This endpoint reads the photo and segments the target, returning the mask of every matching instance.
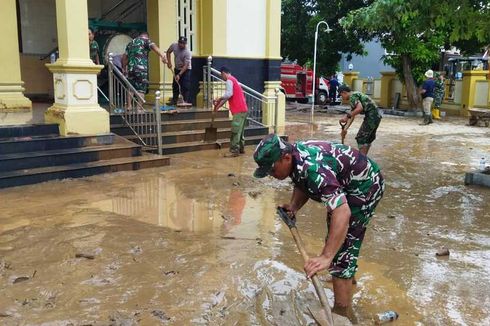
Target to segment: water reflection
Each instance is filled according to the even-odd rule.
[[[210,231],[216,226],[222,223],[221,215],[216,206],[210,199],[203,201],[190,198],[177,187],[175,183],[160,176],[137,184],[123,190],[116,196],[93,203],[92,206],[101,210],[131,217],[143,222],[165,227],[181,231],[188,231],[203,232]],[[241,208],[243,210],[243,204]]]

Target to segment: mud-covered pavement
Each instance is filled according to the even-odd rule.
[[[313,288],[305,279],[300,256],[288,230],[275,215],[275,206],[289,200],[290,182],[270,179],[254,180],[251,175],[255,167],[250,146],[245,157],[224,159],[219,151],[192,153],[173,157],[169,167],[40,184],[0,191],[0,325],[149,325],[167,324],[184,325],[306,325],[312,322],[306,307],[319,308]],[[368,229],[361,254],[354,304],[361,325],[370,325],[373,314],[387,310],[396,310],[401,316],[393,325],[482,325],[490,323],[490,230],[490,189],[463,186],[464,172],[476,167],[483,153],[490,153],[490,129],[464,126],[465,120],[454,119],[428,126],[418,126],[418,120],[385,116],[370,154],[382,166],[387,182],[387,191]],[[292,140],[312,138],[338,140],[338,114],[317,114],[318,123],[313,127],[306,123],[309,117],[307,113],[289,113],[286,131]],[[325,212],[319,203],[309,202],[298,215],[298,228],[311,254],[320,253],[325,232]],[[354,144],[354,135],[361,121],[355,121],[346,143]],[[450,249],[449,257],[436,257],[435,253],[442,245]],[[332,303],[331,283],[325,282],[329,299]]]

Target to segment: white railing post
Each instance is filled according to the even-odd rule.
[[[278,130],[278,121],[279,111],[278,113],[279,105],[279,88],[276,88],[275,91],[275,104],[274,121],[274,133],[277,134]]]
[[[155,93],[155,104],[154,111],[155,115],[156,133],[157,140],[156,144],[158,147],[158,154],[162,156],[162,139],[161,122],[160,101],[160,91],[157,90]]]
[[[109,108],[113,110],[116,108],[114,102],[114,74],[112,69],[113,65],[113,53],[109,53],[108,75],[109,81]]]
[[[208,83],[207,90],[208,91],[207,98],[207,102],[206,104],[208,109],[212,108],[212,103],[213,99],[212,94],[211,75],[212,71],[211,72],[212,66],[212,56],[208,56],[207,61],[207,85]]]

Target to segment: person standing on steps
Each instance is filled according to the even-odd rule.
[[[93,63],[98,65],[100,64],[99,51],[99,46],[97,42],[94,38],[95,38],[94,32],[90,27],[88,30],[89,44],[89,48],[90,58],[93,62]]]
[[[222,67],[220,70],[222,78],[226,83],[226,90],[223,96],[213,101],[214,105],[214,110],[213,114],[228,101],[229,105],[229,109],[233,116],[231,129],[230,148],[230,153],[225,155],[227,157],[235,157],[245,153],[244,149],[245,143],[244,132],[248,113],[248,109],[245,97],[242,88],[237,79],[233,76],[228,68]]]
[[[433,78],[435,73],[430,69],[425,72],[425,76],[427,78],[424,82],[420,91],[423,101],[423,109],[424,119],[421,125],[427,125],[433,123],[431,109],[434,98],[435,82]]]
[[[290,178],[294,186],[290,202],[281,206],[293,216],[311,199],[322,204],[326,212],[328,232],[320,255],[310,258],[304,265],[305,273],[310,277],[323,270],[328,270],[333,277],[334,305],[333,312],[348,317],[354,324],[356,319],[352,309],[352,300],[354,277],[358,268],[358,257],[367,227],[384,192],[384,179],[377,163],[355,149],[345,145],[316,140],[298,141],[292,144],[284,141],[276,134],[270,134],[261,141],[254,152],[254,159],[258,166],[253,177],[262,178],[269,175],[280,180]]]
[[[182,36],[178,38],[178,42],[170,45],[167,51],[167,66],[171,71],[173,68],[171,58],[171,53],[174,53],[175,69],[173,70],[174,74],[174,78],[172,86],[173,94],[173,98],[167,105],[176,105],[179,95],[179,83],[181,92],[185,102],[191,103],[190,94],[190,90],[191,78],[190,78],[192,66],[192,56],[191,52],[187,47],[187,38]]]
[[[355,117],[360,113],[364,113],[364,120],[356,136],[356,140],[358,145],[359,150],[362,154],[367,155],[372,143],[376,138],[376,132],[382,118],[377,107],[375,102],[368,96],[360,92],[352,92],[350,88],[346,85],[341,85],[338,91],[344,101],[348,101],[351,108],[351,112],[346,114],[347,115],[338,121],[344,126],[341,132],[341,136],[344,138],[347,133],[347,130],[352,123]]]
[[[126,47],[125,53],[122,58],[122,65],[123,73],[125,73],[130,83],[135,89],[139,93],[144,96],[147,92],[149,83],[148,78],[148,56],[150,51],[154,51],[161,59],[163,63],[167,62],[165,56],[154,42],[150,41],[148,32],[142,32],[139,36],[133,39]],[[129,100],[130,93],[128,92],[128,109],[136,109],[129,107],[131,101]]]

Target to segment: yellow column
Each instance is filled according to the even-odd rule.
[[[346,71],[348,72],[343,72],[344,76],[343,81],[343,83],[347,85],[352,89],[353,89],[354,85],[354,80],[357,79],[358,79],[359,72],[353,71]]]
[[[379,105],[382,107],[387,108],[390,106],[391,96],[391,85],[392,81],[396,78],[396,73],[394,72],[381,72],[382,77],[381,78],[381,93],[379,101]]]
[[[264,82],[264,95],[270,97],[275,97],[275,90],[281,86],[280,75],[280,63],[282,59],[280,52],[281,48],[281,0],[266,0],[266,34],[265,55],[269,65],[269,72],[276,71],[277,75],[275,76],[268,76],[278,80],[269,80]],[[284,93],[279,92],[278,119],[278,126],[283,127],[285,124],[285,113],[286,101]],[[275,116],[275,105],[268,104],[263,109],[263,123],[267,125],[273,125]]]
[[[48,69],[53,73],[55,104],[45,112],[45,122],[58,123],[61,135],[74,134],[97,134],[110,132],[109,113],[98,105],[97,98],[97,74],[103,67],[92,62],[89,57],[87,1],[83,0],[56,0],[56,7],[58,42],[60,57],[54,64],[47,64]]]
[[[171,43],[176,42],[178,38],[177,21],[177,14],[176,1],[160,0],[147,0],[147,23],[150,39],[163,51],[167,50]],[[149,58],[149,92],[146,97],[147,101],[154,101],[154,94],[156,90],[164,91],[164,96],[162,96],[162,102],[164,103],[172,97],[172,72],[163,64],[158,56],[152,52]],[[165,81],[162,79],[165,71]]]
[[[203,57],[207,61],[208,56],[212,56],[223,57],[227,56],[227,0],[196,0],[197,10],[197,22],[196,37],[198,44],[198,53],[192,54],[197,57]],[[196,97],[196,104],[199,108],[204,106],[204,95],[203,91],[205,86],[203,81],[200,84],[200,90]]]
[[[469,109],[473,108],[475,97],[475,93],[476,81],[481,80],[485,80],[488,73],[488,71],[478,70],[472,71],[463,71],[463,82],[462,99],[461,116],[469,116]]]
[[[31,110],[33,103],[23,95],[23,83],[21,79],[20,62],[18,47],[18,40],[16,4],[16,0],[2,0],[0,3],[0,30],[4,31],[2,39],[3,44],[0,48],[0,112],[11,112]]]
[[[344,75],[343,80],[343,84],[346,84],[352,90],[354,90],[354,80],[358,79],[359,72],[353,71],[346,71],[348,72],[343,72]],[[343,105],[344,104],[348,103],[346,101],[342,101]]]
[[[198,7],[199,19],[197,24],[198,30],[197,32],[198,36],[200,53],[195,55],[206,57],[210,55],[215,56],[227,56],[227,4],[228,0],[200,0]]]

